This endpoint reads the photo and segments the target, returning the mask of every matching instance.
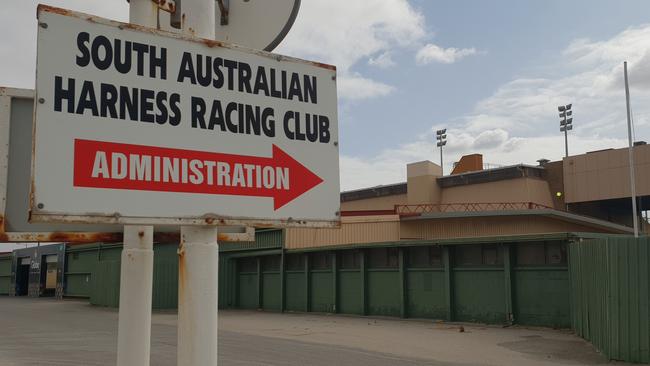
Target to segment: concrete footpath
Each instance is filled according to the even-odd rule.
[[[245,311],[221,311],[219,349],[220,365],[374,365],[436,365],[453,366],[476,365],[586,365],[607,364],[606,360],[588,343],[566,331],[514,327],[506,328],[463,324],[464,332],[460,332],[461,325],[424,321],[304,314],[280,314]],[[116,365],[117,310],[94,307],[83,301],[17,298],[0,297],[0,366],[45,365]],[[152,348],[151,366],[176,366],[176,313],[157,313],[152,317]]]

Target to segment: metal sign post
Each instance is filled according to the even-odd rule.
[[[144,226],[124,225],[123,246],[121,257],[120,288],[120,296],[118,326],[117,366],[150,365],[152,291],[153,281],[153,226]],[[158,9],[155,3],[150,0],[131,0],[129,10],[131,23],[153,28],[157,27],[157,15]]]
[[[117,366],[149,365],[150,354],[151,317],[153,272],[153,226],[139,226],[125,225],[124,230],[124,241],[121,260],[118,335]]]
[[[213,226],[200,227],[182,226],[179,254],[178,304],[177,361],[178,366],[196,366],[217,365],[218,355],[218,275],[219,253],[217,239],[217,227]],[[214,39],[215,31],[215,0],[183,0],[181,9],[182,29],[184,34],[210,39]]]

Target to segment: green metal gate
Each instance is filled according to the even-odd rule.
[[[611,359],[632,362],[650,363],[650,307],[649,303],[650,283],[649,265],[650,261],[650,239],[646,237],[638,239],[631,237],[610,237],[601,239],[580,241],[570,244],[570,273],[572,292],[572,325],[577,334],[590,341],[600,350]]]

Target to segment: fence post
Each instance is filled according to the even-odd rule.
[[[304,259],[305,289],[305,312],[309,312],[311,311],[310,296],[310,272],[309,253],[305,253],[304,255]]]
[[[286,293],[285,280],[285,265],[286,267],[285,259],[284,240],[283,242],[281,251],[280,270],[280,312],[283,313],[286,307],[285,302]]]
[[[445,293],[447,312],[447,321],[452,321],[453,318],[452,283],[451,262],[450,257],[450,250],[449,246],[443,246],[442,250],[443,258],[443,262],[445,274]]]
[[[262,296],[262,268],[261,257],[258,256],[256,259],[257,271],[257,307],[258,309],[262,309],[263,305]]]
[[[362,315],[368,315],[367,296],[367,276],[366,253],[365,249],[360,249],[361,254],[360,259],[360,277],[361,281],[362,311]]]
[[[510,244],[502,244],[504,264],[503,262],[504,269],[505,291],[505,306],[506,320],[505,318],[507,324],[513,324],[514,320],[513,302],[512,291],[512,272]]]
[[[399,267],[400,301],[400,314],[401,318],[408,318],[407,303],[407,290],[406,267],[406,263],[405,248],[399,248]]]
[[[333,281],[332,285],[333,291],[332,295],[333,297],[333,306],[332,313],[338,313],[338,271],[337,254],[336,250],[331,253],[332,282]]]

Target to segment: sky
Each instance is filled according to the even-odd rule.
[[[435,130],[447,127],[448,142],[444,152],[444,169],[446,174],[463,154],[483,153],[485,163],[495,166],[521,163],[534,164],[541,158],[559,161],[564,155],[564,136],[560,133],[557,106],[573,103],[574,128],[569,135],[569,154],[627,146],[627,137],[623,61],[628,61],[635,139],[650,141],[650,22],[647,0],[596,1],[592,0],[559,1],[475,0],[436,1],[430,0],[303,0],[296,24],[275,52],[337,66],[338,77],[341,189],[347,190],[406,181],[406,163],[425,160],[439,163],[439,153],[435,145]],[[33,88],[36,50],[36,0],[10,0],[10,10],[0,13],[0,86]],[[128,20],[128,3],[124,0],[99,1],[85,0],[40,0],[45,3],[121,21]]]

